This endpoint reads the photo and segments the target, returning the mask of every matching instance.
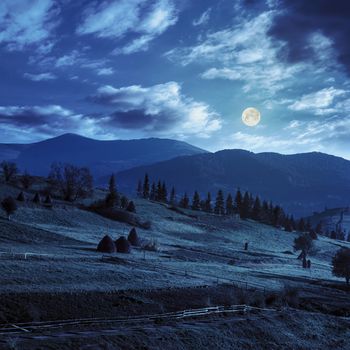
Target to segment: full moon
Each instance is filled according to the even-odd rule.
[[[244,110],[242,114],[242,120],[245,125],[252,127],[257,125],[260,121],[261,117],[260,113],[256,108],[250,107]]]

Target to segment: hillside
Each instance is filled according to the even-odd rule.
[[[344,345],[349,335],[348,321],[341,316],[349,316],[348,292],[342,291],[346,282],[331,275],[331,259],[339,247],[350,247],[350,243],[319,237],[311,256],[312,269],[303,269],[292,247],[293,241],[298,235],[252,221],[186,210],[175,211],[167,205],[135,198],[137,216],[143,220],[151,220],[151,229],[136,229],[142,241],[157,241],[157,249],[149,251],[134,246],[130,254],[104,254],[96,252],[97,243],[107,233],[114,239],[127,234],[133,226],[104,218],[96,214],[82,210],[76,205],[55,199],[52,209],[30,202],[18,203],[19,208],[10,221],[4,220],[4,213],[0,211],[0,293],[2,304],[0,323],[3,332],[10,327],[9,336],[0,335],[0,347],[10,350],[14,341],[17,348],[29,350],[38,348],[67,349],[74,347],[104,349],[110,343],[117,349],[153,347],[152,338],[155,331],[164,338],[155,342],[163,348],[184,349],[203,345],[199,339],[204,339],[206,347],[215,348],[220,334],[223,349],[229,348],[233,337],[241,349],[252,348],[257,342],[267,349],[277,349],[287,344],[290,349],[297,348],[302,340],[303,347],[318,349],[322,343],[337,349],[345,349]],[[206,310],[221,305],[228,307],[243,304],[263,308],[250,312],[235,312],[166,320],[155,318],[140,322],[116,323],[109,321],[99,325],[99,321],[123,317],[129,318],[202,308]],[[10,194],[16,196],[18,188],[0,184],[0,199]],[[44,326],[52,320],[73,320],[72,326]],[[292,298],[283,294],[286,285],[298,294]],[[93,319],[93,324],[77,324],[75,320],[84,318]],[[103,191],[96,191],[93,201],[106,195]],[[329,326],[334,328],[334,338],[327,338]],[[27,331],[27,327],[37,327],[39,320],[44,328]],[[10,325],[27,322],[20,330]],[[177,340],[175,348],[170,345],[175,336]],[[249,249],[244,251],[244,242],[249,242]],[[27,198],[32,198],[33,193],[26,193]],[[240,331],[234,331],[238,322]],[[279,328],[278,335],[273,327]]]
[[[3,158],[11,159],[15,161],[22,170],[26,170],[32,174],[37,175],[47,175],[51,164],[56,161],[61,162],[66,162],[81,166],[88,166],[96,179],[108,175],[113,172],[137,166],[173,158],[179,156],[196,154],[206,152],[185,142],[168,139],[159,139],[155,138],[131,140],[120,140],[102,141],[84,137],[74,134],[65,134],[60,136],[32,144],[24,145],[0,145],[0,157],[3,153]]]
[[[330,207],[345,206],[350,203],[350,162],[342,158],[316,152],[303,154],[285,155],[274,153],[256,153],[240,150],[225,150],[214,153],[210,153],[178,158],[147,166],[138,167],[124,171],[118,173],[118,182],[123,190],[130,191],[134,190],[136,182],[147,172],[153,181],[160,179],[165,180],[167,184],[174,185],[179,193],[186,191],[190,194],[196,189],[202,193],[210,191],[214,194],[218,189],[222,189],[226,192],[235,192],[238,187],[243,191],[247,190],[262,197],[280,204],[289,212],[301,217],[322,209],[326,206]]]

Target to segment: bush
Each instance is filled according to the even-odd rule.
[[[1,205],[3,209],[6,213],[7,215],[7,219],[10,220],[10,216],[17,210],[17,205],[14,199],[10,196],[2,200]]]
[[[133,201],[130,201],[127,206],[126,210],[133,213],[136,213],[136,210],[135,205]]]
[[[345,278],[347,286],[348,284],[349,286],[350,278],[350,249],[346,248],[343,248],[339,250],[338,251],[332,260],[332,266],[333,264],[332,272],[334,276],[342,278]]]
[[[281,292],[282,301],[289,306],[293,306],[295,307],[299,305],[299,289],[295,287],[289,285],[285,285],[282,291]]]

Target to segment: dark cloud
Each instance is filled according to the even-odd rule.
[[[350,31],[350,2],[342,0],[315,0],[311,1],[299,0],[281,0],[279,8],[282,10],[280,14],[276,16],[274,23],[269,33],[274,38],[285,41],[288,45],[288,49],[280,52],[281,56],[289,62],[296,62],[315,58],[315,52],[310,48],[309,41],[311,35],[315,33],[320,33],[332,40],[336,55],[337,62],[342,64],[350,74],[350,47],[349,43]]]
[[[126,129],[142,129],[153,124],[154,120],[154,116],[147,114],[142,110],[132,110],[134,111],[122,112],[116,112],[112,113],[109,117],[109,124],[115,127],[117,126]]]

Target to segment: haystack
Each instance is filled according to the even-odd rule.
[[[133,246],[138,246],[140,245],[140,241],[135,228],[132,228],[129,233],[128,238],[129,243]]]
[[[105,235],[99,243],[97,249],[98,252],[109,253],[115,253],[116,251],[116,247],[114,242],[110,236],[106,235]]]
[[[25,202],[23,201],[25,201],[25,197],[23,191],[21,191],[17,197],[17,201]]]
[[[131,249],[131,247],[129,242],[124,236],[121,236],[115,241],[115,245],[117,250],[117,252],[122,253],[130,253]]]

